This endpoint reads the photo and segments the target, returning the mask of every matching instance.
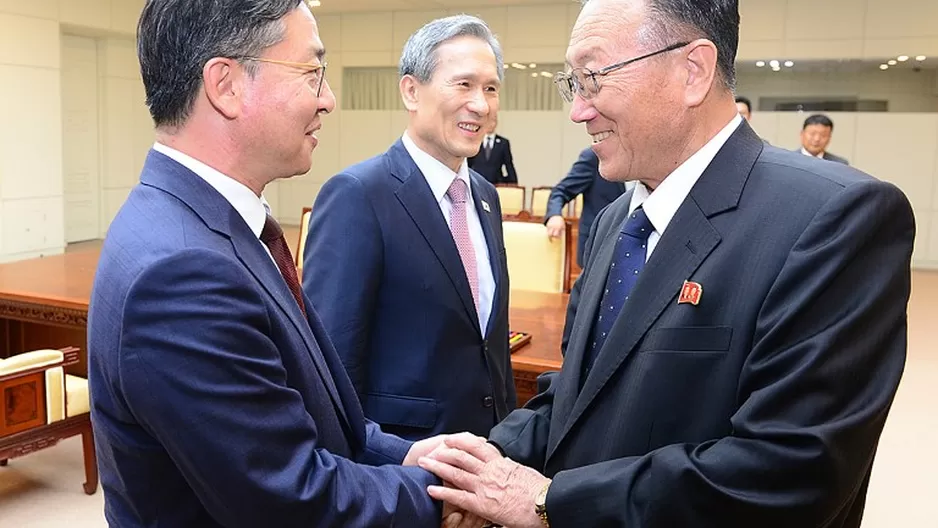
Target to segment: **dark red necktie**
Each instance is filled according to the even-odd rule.
[[[260,239],[268,248],[284,279],[294,296],[305,317],[306,313],[296,268],[293,261],[292,255],[284,237],[282,229],[275,219],[268,215],[261,234]]]

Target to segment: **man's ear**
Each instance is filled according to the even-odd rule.
[[[402,99],[405,107],[408,111],[415,112],[418,106],[420,93],[420,84],[417,79],[410,75],[404,75],[399,82],[399,87]]]
[[[229,119],[234,119],[241,115],[242,101],[244,93],[244,82],[246,75],[243,68],[233,59],[216,57],[208,61],[203,68],[203,88],[208,100],[218,113]]]
[[[697,107],[705,100],[718,76],[717,65],[718,52],[716,47],[711,41],[704,39],[699,39],[688,45],[685,60],[686,75],[685,94],[685,105],[689,107]]]

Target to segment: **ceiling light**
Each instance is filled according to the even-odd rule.
[[[897,57],[897,58],[899,62],[904,62],[908,60],[909,58],[909,57],[905,55],[901,55]]]
[[[790,60],[789,60],[784,63],[785,67],[789,67],[789,68],[794,66],[794,62]]]
[[[503,69],[507,69],[511,66],[508,64],[503,64]]]
[[[538,73],[536,72],[532,72],[531,75],[532,78],[534,78],[538,77]]]
[[[319,7],[322,5],[321,4],[320,0],[307,0],[309,7]]]
[[[890,60],[886,63],[890,66],[895,66],[897,63],[897,61],[895,60]]]
[[[882,70],[886,70],[890,67],[886,64],[882,64],[878,67]]]
[[[926,56],[922,55],[920,55],[915,57],[915,60],[920,62],[926,60]]]
[[[511,64],[511,66],[515,68],[520,70],[524,70],[528,67],[524,65],[519,63],[516,62]]]
[[[541,76],[549,78],[552,78],[553,76],[554,75],[549,72],[545,71],[542,71],[540,74]]]
[[[535,63],[531,63],[530,62],[529,67],[533,69],[537,67],[537,64]]]
[[[755,63],[756,66],[760,68],[764,67],[766,63],[765,62],[760,60]]]
[[[777,60],[772,60],[768,63],[774,68],[779,67],[779,61]]]

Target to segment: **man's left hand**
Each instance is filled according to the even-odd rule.
[[[536,495],[551,481],[536,471],[503,457],[496,448],[481,438],[470,435],[452,435],[429,457],[421,457],[418,462],[419,466],[435,474],[458,489],[435,486],[427,488],[431,497],[476,514],[497,524],[514,528],[540,528],[544,526],[535,511],[534,503]]]
[[[447,435],[443,434],[415,442],[409,450],[402,463],[403,466],[416,466],[419,458],[427,456],[443,444],[444,440],[451,435]]]

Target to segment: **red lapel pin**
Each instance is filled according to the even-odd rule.
[[[684,281],[678,301],[678,304],[688,303],[689,304],[698,305],[702,296],[703,289],[699,283],[687,281]]]

